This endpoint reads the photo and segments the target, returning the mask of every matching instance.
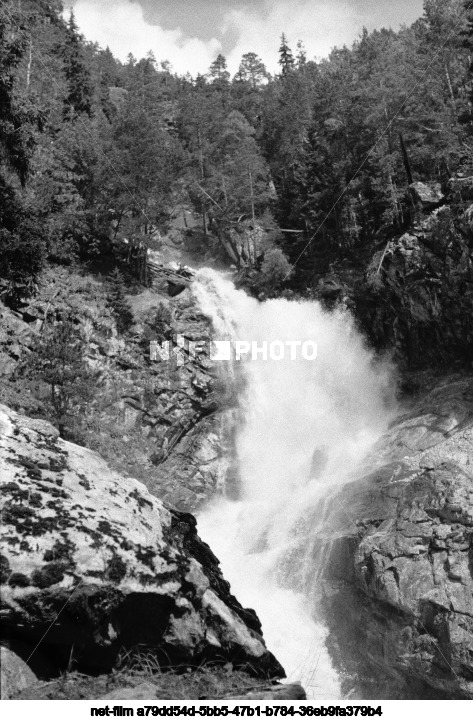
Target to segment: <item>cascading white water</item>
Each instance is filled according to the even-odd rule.
[[[288,351],[283,360],[236,360],[241,375],[240,410],[235,449],[240,484],[238,501],[224,497],[216,498],[198,518],[199,531],[220,560],[224,574],[241,604],[254,608],[261,620],[266,644],[284,666],[290,680],[301,680],[311,698],[335,699],[340,696],[339,680],[326,648],[327,630],[318,615],[313,591],[324,555],[314,555],[310,537],[323,526],[324,509],[330,496],[349,479],[389,423],[390,370],[375,362],[346,311],[326,312],[318,302],[271,300],[261,303],[235,288],[232,282],[215,271],[204,269],[198,273],[193,289],[201,310],[213,320],[214,338],[262,342],[312,340],[318,344],[316,360],[292,359]],[[236,369],[229,361],[216,361],[232,383]]]

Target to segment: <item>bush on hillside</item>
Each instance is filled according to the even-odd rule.
[[[57,324],[48,327],[37,340],[24,367],[27,375],[32,379],[42,381],[48,388],[48,401],[52,415],[51,420],[57,426],[62,437],[74,439],[77,425],[94,396],[96,383],[96,376],[88,366],[83,356],[83,341],[78,327],[70,317]]]
[[[22,300],[30,297],[36,293],[38,279],[44,264],[45,254],[45,243],[41,233],[33,222],[23,220],[13,231],[6,228],[0,228],[0,277],[3,281],[4,291],[4,298],[8,305],[14,308],[18,307]]]

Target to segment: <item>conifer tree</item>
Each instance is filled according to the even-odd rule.
[[[64,62],[64,68],[68,86],[68,91],[65,100],[64,113],[66,117],[71,115],[71,109],[77,113],[85,113],[91,116],[92,110],[92,88],[90,71],[87,66],[78,29],[73,12],[72,11],[70,17],[67,27],[64,45],[62,49],[62,54]]]
[[[240,63],[238,72],[236,78],[241,82],[248,82],[254,90],[260,84],[270,77],[263,62],[257,54],[253,52],[250,52],[243,55]]]
[[[229,81],[230,75],[227,69],[227,62],[225,57],[220,53],[212,64],[211,64],[209,72],[210,76],[216,81],[225,82],[225,83]]]
[[[124,279],[122,274],[117,268],[112,272],[108,295],[108,302],[111,307],[116,319],[117,329],[119,333],[124,333],[130,328],[133,323],[133,315],[129,304],[125,297],[124,288]]]
[[[64,437],[72,430],[71,426],[83,413],[87,405],[93,398],[95,375],[89,368],[83,356],[83,340],[77,325],[71,316],[56,325],[47,327],[42,336],[38,337],[26,365],[26,370],[32,377],[43,381],[49,387],[49,399],[54,421],[58,426],[60,434]]]
[[[294,69],[295,61],[291,50],[287,42],[286,36],[282,32],[281,39],[281,45],[279,49],[279,54],[280,56],[278,62],[281,67],[281,75],[285,77]]]
[[[16,71],[21,61],[26,48],[28,37],[28,32],[24,19],[20,14],[15,14],[12,4],[6,4],[0,11],[0,161],[2,165],[7,164],[16,172],[22,184],[26,181],[28,169],[29,150],[31,150],[32,140],[31,133],[26,132],[34,119],[30,109],[19,107],[14,98],[14,88],[16,77]]]
[[[17,176],[22,186],[26,183],[35,142],[35,127],[40,119],[40,114],[34,106],[15,97],[17,70],[21,62],[28,40],[27,16],[20,15],[12,3],[5,3],[0,9],[0,275],[6,281],[7,301],[14,306],[23,298],[33,293],[44,258],[44,248],[40,225],[32,218],[26,217],[19,195],[14,189],[13,174]]]

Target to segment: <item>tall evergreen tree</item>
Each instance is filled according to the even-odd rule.
[[[228,71],[226,58],[220,53],[212,63],[209,70],[210,77],[215,81],[227,83],[230,78],[230,74]]]
[[[68,85],[68,89],[65,101],[64,113],[67,117],[71,114],[71,110],[77,113],[85,113],[91,116],[92,110],[92,89],[90,71],[87,66],[80,36],[73,12],[71,12],[66,31],[64,44],[62,48],[62,55],[64,62],[64,70]]]
[[[32,104],[16,95],[17,71],[23,56],[29,37],[28,15],[19,13],[16,4],[6,2],[0,9],[0,275],[6,282],[7,293],[6,300],[15,306],[24,297],[32,293],[44,260],[44,247],[40,228],[34,217],[28,218],[25,212],[19,195],[16,191],[15,174],[24,187],[29,172],[31,155],[35,144],[35,128],[40,118],[38,111]]]
[[[281,44],[279,50],[279,58],[278,62],[281,67],[281,75],[284,77],[288,75],[294,68],[295,62],[292,52],[287,42],[286,36],[282,32],[281,39]]]
[[[6,3],[0,10],[0,161],[3,166],[8,165],[17,173],[23,186],[26,181],[30,151],[32,147],[32,123],[35,119],[31,108],[25,106],[21,107],[14,97],[14,90],[17,69],[25,52],[28,40],[28,28],[25,21],[25,17],[16,11],[12,3]]]

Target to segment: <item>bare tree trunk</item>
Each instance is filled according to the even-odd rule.
[[[225,179],[223,175],[221,175],[222,184],[222,188],[224,196],[225,202],[225,211],[227,211],[228,207],[228,200],[225,182]]]
[[[453,103],[455,103],[455,99],[452,85],[449,71],[448,66],[446,63],[444,67],[445,69],[445,73],[448,87],[451,99]]]
[[[255,227],[255,214],[254,193],[253,186],[252,173],[250,168],[249,170],[250,187],[251,199],[251,204],[252,216],[253,224]]]
[[[413,178],[412,174],[409,160],[406,147],[404,141],[402,134],[400,134],[400,141],[402,154],[405,168],[408,180],[408,184],[411,185],[413,182]]]
[[[32,40],[30,37],[29,46],[29,51],[27,68],[26,81],[26,86],[27,94],[29,94],[30,83],[31,79],[32,57]]]
[[[397,198],[396,187],[393,180],[391,173],[389,173],[389,178],[390,186],[393,208],[397,225],[399,230],[401,229],[403,220],[402,215],[402,209]]]
[[[124,214],[124,211],[121,211],[118,220],[117,218],[117,223],[114,234],[114,238],[116,238],[119,231]]]
[[[204,161],[202,147],[200,128],[199,127],[198,134],[199,155],[200,163],[201,179],[203,182],[205,178],[204,167]],[[203,228],[204,234],[206,237],[208,233],[207,220],[207,214],[205,201],[202,201],[202,212]]]
[[[391,129],[392,125],[388,124],[388,130],[387,134],[388,142],[388,146],[389,154],[392,155],[393,153],[393,147]],[[389,124],[389,120],[387,107],[385,107],[384,112],[386,120]]]

